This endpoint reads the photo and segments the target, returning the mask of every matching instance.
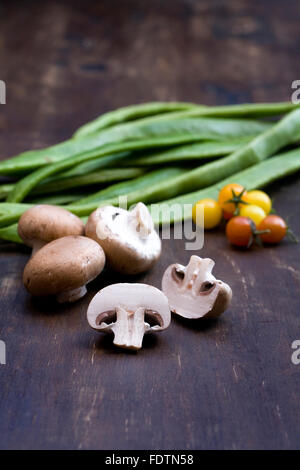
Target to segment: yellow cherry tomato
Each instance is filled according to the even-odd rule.
[[[264,210],[260,207],[256,205],[248,204],[250,205],[244,205],[240,210],[240,216],[249,218],[257,225],[259,225],[262,220],[266,217],[266,214]]]
[[[197,225],[197,220],[201,215],[201,210],[203,210],[204,224],[204,229],[211,229],[215,227],[220,224],[222,217],[222,211],[220,206],[216,200],[208,198],[198,201],[193,207],[192,216],[193,220]],[[199,219],[198,222],[199,224]]]
[[[241,208],[245,204],[241,204],[240,201],[244,201],[247,193],[244,187],[239,184],[235,183],[230,183],[225,186],[220,190],[218,200],[219,203],[224,212],[228,214],[234,214],[236,210]]]
[[[258,190],[252,190],[247,193],[245,197],[245,201],[252,205],[255,205],[261,207],[267,215],[270,213],[272,206],[272,202],[270,198],[265,192]]]

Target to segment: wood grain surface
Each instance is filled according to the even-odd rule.
[[[300,383],[300,366],[291,364],[292,342],[300,338],[299,265],[299,247],[286,241],[276,248],[257,248],[244,252],[228,247],[222,229],[206,234],[204,247],[198,255],[216,260],[215,275],[232,285],[234,295],[231,308],[218,322],[205,323],[184,321],[174,318],[168,331],[146,337],[139,353],[127,353],[112,346],[111,337],[98,334],[89,328],[86,319],[86,309],[91,298],[103,285],[129,279],[105,273],[90,285],[88,295],[74,305],[64,306],[34,300],[26,293],[21,281],[22,271],[29,255],[29,250],[5,243],[0,245],[0,338],[7,346],[7,365],[0,365],[0,449],[299,449],[300,425],[299,397]],[[298,1],[261,0],[203,1],[190,0],[148,1],[126,0],[103,2],[84,1],[3,1],[0,6],[0,78],[7,84],[7,105],[0,105],[1,159],[27,149],[43,147],[65,139],[81,124],[107,110],[129,104],[153,100],[180,100],[211,104],[290,100],[292,80],[300,79],[299,47],[300,5]],[[300,176],[294,176],[269,187],[277,212],[287,218],[299,235]],[[136,279],[160,287],[163,271],[172,262],[186,263],[191,253],[184,250],[184,240],[164,241],[162,258],[152,271]]]

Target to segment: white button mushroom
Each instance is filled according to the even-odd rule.
[[[192,256],[187,266],[177,264],[173,264],[168,267],[163,276],[162,283],[162,290],[168,298],[171,311],[181,316],[189,319],[208,318],[215,318],[222,314],[228,307],[231,301],[232,295],[231,288],[226,284],[213,276],[212,272],[215,262],[208,258],[203,259],[197,256]]]
[[[18,231],[19,235],[25,244],[33,248],[32,254],[33,254],[46,244],[54,240],[65,236],[74,235],[84,235],[84,225],[80,218],[63,208],[49,205],[37,205],[24,212],[20,218],[18,225]]]
[[[143,272],[151,268],[158,259],[161,253],[161,241],[154,227],[153,221],[147,207],[142,203],[138,203],[134,208],[128,211],[123,209],[112,206],[105,206],[98,209],[91,214],[86,225],[86,235],[99,243],[102,247],[106,255],[108,266],[112,269],[119,272],[127,274],[135,274]]]
[[[150,331],[160,331],[166,329],[169,325],[171,316],[167,298],[160,290],[152,286],[143,284],[131,284],[124,283],[111,285],[99,291],[92,300],[88,307],[87,316],[89,324],[95,330],[106,332],[113,332],[114,336],[114,344],[120,347],[124,348],[137,350],[141,348],[144,334]]]
[[[105,254],[99,245],[91,239],[80,236],[69,236],[60,238],[49,243],[39,250],[29,261],[25,267],[23,277],[23,281],[25,286],[30,293],[35,296],[42,296],[55,295],[59,302],[72,302],[84,296],[86,292],[86,284],[96,278],[103,269],[105,262]]]

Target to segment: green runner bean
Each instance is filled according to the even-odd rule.
[[[160,138],[165,138],[183,143],[196,141],[196,135],[198,141],[203,140],[220,140],[233,137],[248,136],[257,135],[264,131],[272,125],[270,123],[247,119],[200,118],[190,118],[188,119],[170,119],[162,122],[144,123],[137,124],[133,123],[124,124],[107,129],[98,134],[78,139],[71,139],[51,147],[40,150],[28,151],[7,160],[0,162],[0,174],[14,175],[18,172],[30,171],[43,166],[48,166],[53,163],[61,162],[71,157],[75,159],[80,155],[99,152],[97,156],[100,156],[102,151],[109,145],[115,144],[115,153],[121,152],[125,151],[124,144],[130,141],[137,141],[137,148],[143,148],[140,143],[144,140],[153,141],[153,147],[155,147],[155,139]],[[152,148],[148,144],[148,148]]]
[[[172,162],[183,162],[191,160],[199,160],[227,155],[242,147],[246,143],[251,141],[252,137],[243,137],[235,139],[235,138],[228,141],[217,141],[194,143],[176,147],[160,152],[144,156],[131,157],[130,164],[138,166],[149,166]]]
[[[191,103],[169,102],[152,102],[148,103],[144,103],[125,107],[110,111],[104,114],[82,126],[75,132],[74,137],[80,137],[92,134],[98,132],[103,129],[119,124],[137,119],[154,115],[161,115],[165,113],[171,113],[177,111],[189,110],[195,108],[197,105]]]

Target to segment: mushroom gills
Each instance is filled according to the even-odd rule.
[[[214,282],[210,281],[203,281],[200,286],[199,293],[202,295],[207,295],[212,292],[212,291],[216,286],[216,284]]]
[[[96,319],[96,325],[100,325],[99,326],[102,324],[108,325],[117,321],[117,317],[116,312],[115,310],[108,310],[110,311],[106,311],[99,314]]]
[[[163,319],[159,313],[155,311],[150,309],[146,309],[145,312],[145,323],[147,323],[151,328],[155,328],[156,326],[163,327],[164,325]]]
[[[175,265],[172,270],[172,276],[176,282],[180,283],[184,280],[185,274],[184,267],[180,265]]]

